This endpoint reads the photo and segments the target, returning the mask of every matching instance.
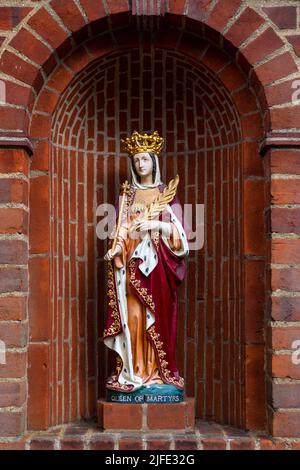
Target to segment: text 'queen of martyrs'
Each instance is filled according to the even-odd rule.
[[[114,243],[110,242],[110,248],[105,257],[108,262],[108,312],[106,326],[104,333],[104,343],[117,353],[116,367],[114,372],[107,382],[107,389],[131,393],[144,385],[161,384],[169,384],[183,390],[184,382],[178,372],[175,357],[176,337],[178,310],[177,289],[185,275],[185,258],[189,252],[187,235],[183,227],[182,209],[176,194],[178,176],[167,186],[161,181],[158,155],[163,147],[163,140],[156,131],[152,135],[140,134],[135,131],[132,136],[122,141],[123,147],[130,155],[132,183],[123,185],[122,201],[117,208],[117,217]]]

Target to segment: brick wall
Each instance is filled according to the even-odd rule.
[[[178,354],[179,365],[186,378],[188,394],[197,396],[197,416],[252,429],[265,429],[267,417],[270,431],[276,434],[299,435],[298,368],[291,363],[291,341],[298,335],[298,185],[299,105],[291,107],[291,83],[299,74],[299,7],[297,2],[277,3],[261,1],[208,2],[170,0],[158,11],[147,1],[149,11],[157,15],[155,22],[144,22],[136,1],[132,17],[126,1],[107,0],[96,4],[90,0],[71,0],[66,3],[27,0],[18,6],[9,0],[0,11],[0,78],[5,85],[6,102],[1,104],[0,127],[1,158],[0,185],[1,208],[0,239],[1,286],[0,303],[1,337],[8,343],[8,366],[0,366],[1,380],[0,418],[4,436],[16,436],[26,429],[47,429],[50,425],[93,415],[96,397],[102,394],[110,360],[98,336],[103,326],[104,248],[95,238],[95,206],[103,200],[114,201],[119,183],[128,173],[127,158],[119,153],[119,137],[136,128],[147,131],[156,128],[166,137],[167,146],[162,165],[163,178],[167,182],[178,171],[181,177],[180,195],[182,202],[204,202],[207,210],[205,248],[190,257],[187,278],[181,291]],[[261,142],[264,158],[259,156],[258,147]]]

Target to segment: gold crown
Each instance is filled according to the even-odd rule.
[[[159,136],[158,132],[156,131],[149,135],[145,133],[140,135],[137,131],[133,131],[132,136],[124,139],[121,139],[121,143],[123,150],[127,152],[128,154],[132,156],[138,153],[147,152],[153,152],[158,156],[163,148],[164,140],[163,138]]]

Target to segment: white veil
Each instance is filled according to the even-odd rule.
[[[156,170],[154,181],[154,183],[144,184],[142,184],[138,182],[136,174],[133,167],[133,157],[131,157],[131,167],[132,185],[135,187],[141,189],[158,187],[157,186],[162,183],[161,178],[159,165],[158,156],[155,154]]]

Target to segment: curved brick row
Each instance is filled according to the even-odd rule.
[[[100,57],[119,47],[129,47],[132,42],[137,43],[136,34],[132,31],[116,31],[113,44],[109,35],[87,42],[86,46],[81,45],[88,36],[87,23],[92,20],[92,31],[103,31],[108,26],[107,15],[111,15],[112,25],[119,28],[122,23],[126,26],[128,22],[128,1],[119,2],[113,6],[93,6],[91,1],[81,2],[81,9],[73,1],[62,7],[56,0],[41,6],[30,17],[9,43],[13,49],[4,51],[1,57],[0,68],[3,72],[33,87],[37,94],[45,84],[45,79],[53,72],[52,83],[60,93],[71,79],[70,70],[63,69],[60,60],[69,55],[69,64],[76,63],[73,67],[83,66],[87,63],[89,52],[95,57]],[[263,16],[251,8],[244,8],[241,1],[233,2],[230,7],[223,1],[218,2],[211,12],[207,6],[207,11],[196,2],[191,1],[186,8],[170,4],[167,17],[178,27],[181,21],[180,16],[175,20],[173,16],[185,12],[185,28],[199,34],[195,20],[201,20],[205,24],[204,37],[215,42],[218,47],[222,45],[220,32],[224,31],[225,46],[232,55],[238,46],[238,63],[247,74],[249,73],[258,91],[269,84],[297,72],[298,68],[289,51],[259,66],[270,54],[282,49],[285,44],[271,25],[265,30],[266,21]],[[188,33],[182,37],[176,30],[171,34],[161,34],[160,45],[185,50],[187,54],[198,57],[204,42],[197,47],[194,36],[190,38]],[[28,119],[12,109],[8,109],[3,117],[7,127],[27,130]],[[286,123],[285,114],[286,109],[282,109],[265,122],[268,129],[278,129]],[[269,105],[268,95],[262,92],[262,104]],[[39,117],[40,126],[49,131],[49,123],[42,123]],[[262,31],[256,39],[257,28]],[[28,109],[31,110],[31,104],[27,101]],[[39,66],[44,67],[42,75]],[[232,23],[233,14],[237,15]],[[286,102],[292,101],[290,96]]]

